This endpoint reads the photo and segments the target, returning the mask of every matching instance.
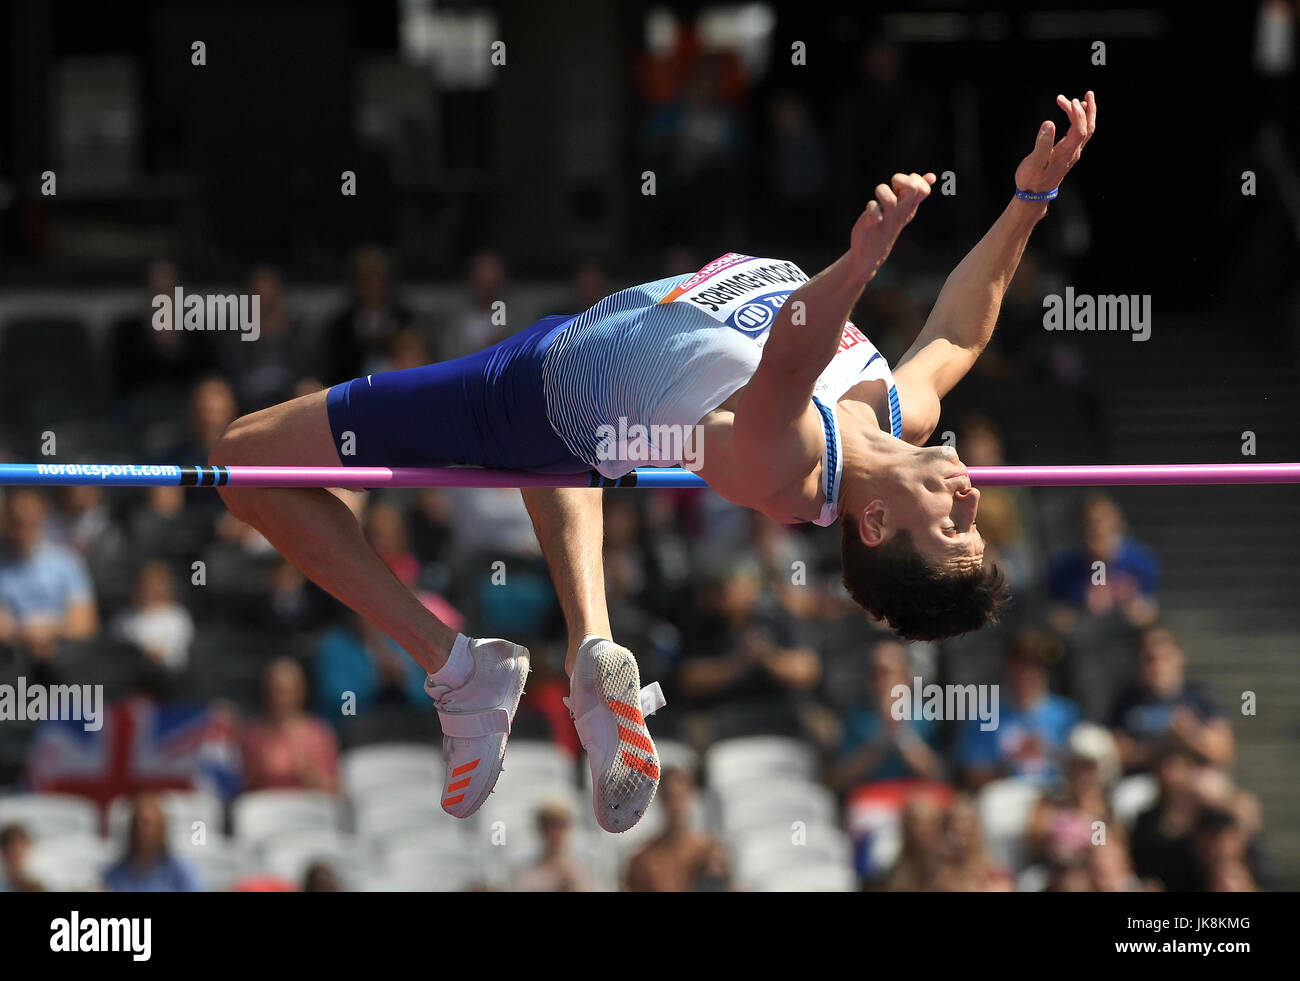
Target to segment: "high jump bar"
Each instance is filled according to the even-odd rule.
[[[386,487],[403,488],[637,487],[660,488],[704,488],[708,486],[698,474],[679,468],[640,468],[619,479],[607,478],[596,472],[556,475],[470,467],[430,468],[229,466],[141,464],[0,463],[0,485],[68,486],[325,487],[367,489]],[[970,467],[969,476],[975,486],[1068,486],[1300,484],[1300,463],[1245,463],[1241,464],[1187,464]]]

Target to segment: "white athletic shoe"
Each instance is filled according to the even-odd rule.
[[[463,685],[455,688],[434,683],[432,677],[426,678],[425,689],[436,705],[442,730],[445,775],[442,808],[456,818],[467,818],[478,810],[492,791],[500,775],[510,729],[529,671],[529,653],[526,648],[502,639],[470,639],[470,651],[474,664],[473,673]]]
[[[587,753],[593,783],[595,816],[602,829],[615,833],[627,831],[641,819],[656,794],[660,778],[659,758],[644,719],[666,703],[657,682],[641,690],[637,663],[631,651],[603,638],[591,638],[579,648],[571,681],[571,696],[563,700],[569,709],[582,744]]]

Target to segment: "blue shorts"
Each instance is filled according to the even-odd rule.
[[[559,474],[586,473],[592,468],[570,452],[548,421],[541,362],[552,340],[573,317],[551,315],[486,350],[454,360],[404,370],[379,373],[333,386],[327,396],[328,414],[336,448],[344,447],[344,434],[351,432],[354,455],[339,455],[346,466],[427,467],[466,465]]]

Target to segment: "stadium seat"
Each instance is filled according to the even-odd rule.
[[[449,816],[441,809],[438,786],[427,785],[423,788],[385,785],[353,799],[354,828],[361,839],[367,843],[381,840],[397,832],[426,828],[435,829],[451,841],[463,838],[464,823]]]
[[[92,834],[64,834],[35,841],[29,860],[28,873],[48,891],[71,891],[94,890],[102,887],[103,874],[119,856],[119,849],[111,842]]]
[[[852,874],[852,845],[842,830],[833,826],[812,824],[804,831],[801,844],[797,844],[789,830],[753,832],[731,839],[735,878],[742,886],[753,887],[755,882],[782,870],[829,865],[844,867]]]
[[[341,826],[340,803],[334,796],[321,792],[302,790],[264,790],[245,793],[234,801],[231,812],[232,828],[235,838],[244,843],[257,846],[274,834],[284,831],[336,830]]]
[[[265,871],[301,886],[310,867],[317,862],[323,862],[332,867],[344,889],[354,888],[362,882],[370,865],[365,850],[357,839],[351,835],[331,828],[317,828],[281,831],[264,840],[259,850]]]
[[[258,871],[258,865],[250,849],[241,843],[220,834],[209,834],[202,844],[197,844],[188,836],[183,840],[173,839],[172,845],[174,854],[190,863],[197,869],[201,883],[207,891],[226,891],[237,881]]]
[[[104,374],[95,363],[94,346],[87,326],[74,316],[32,314],[10,318],[0,332],[0,410],[6,419],[14,421],[16,431],[41,431],[64,421],[93,418],[100,414],[104,387],[100,381]]]
[[[1127,828],[1132,828],[1138,816],[1156,803],[1159,796],[1159,785],[1155,777],[1148,774],[1134,774],[1119,780],[1111,790],[1110,799],[1116,817]]]
[[[853,892],[858,890],[858,879],[852,868],[844,865],[820,862],[804,866],[795,866],[776,869],[754,876],[749,883],[750,888],[758,892]]]
[[[582,804],[575,790],[543,784],[533,784],[515,788],[513,793],[493,793],[475,817],[474,836],[489,857],[494,870],[509,867],[534,855],[540,846],[536,817],[538,806],[548,802],[564,802],[574,817],[575,838],[582,827],[580,816]]]
[[[357,747],[346,751],[341,758],[342,781],[347,795],[355,800],[371,796],[379,787],[394,786],[429,787],[435,798],[444,778],[441,753],[433,745],[417,743],[384,743]]]
[[[187,840],[193,835],[195,822],[203,822],[205,835],[220,834],[224,831],[224,809],[221,799],[211,792],[195,790],[191,791],[164,791],[159,796],[167,821],[169,837],[178,840]],[[109,837],[116,841],[124,841],[128,833],[133,806],[131,797],[124,795],[116,798],[109,805],[107,823]]]
[[[376,880],[395,884],[387,887],[397,890],[436,891],[458,891],[487,881],[487,870],[480,858],[479,848],[451,845],[426,830],[396,835],[384,844],[380,856],[380,866],[366,885],[374,889]]]
[[[1040,789],[1030,782],[1014,778],[1007,778],[991,782],[983,787],[978,796],[977,806],[990,857],[1014,874],[1024,865],[1025,837],[1031,810],[1041,794]]]
[[[839,825],[838,805],[833,793],[823,785],[803,780],[791,780],[787,778],[766,784],[741,784],[720,788],[718,792],[722,832],[728,837],[761,828],[783,828],[788,832],[793,821]]]
[[[503,785],[506,780],[515,781],[522,777],[527,780],[552,784],[558,788],[574,787],[575,780],[575,763],[565,752],[553,743],[531,740],[511,740],[507,749],[502,772],[510,777],[503,777]]]
[[[786,737],[758,736],[724,740],[714,744],[706,753],[704,760],[709,786],[716,788],[730,787],[751,783],[760,783],[777,775],[800,777],[811,779],[816,776],[817,762],[813,749],[801,741]]]
[[[66,835],[99,835],[99,814],[94,802],[74,795],[37,793],[6,796],[0,799],[0,827],[14,822],[23,825],[35,840]]]

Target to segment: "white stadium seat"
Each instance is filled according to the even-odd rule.
[[[102,888],[103,872],[120,857],[120,849],[115,844],[95,835],[83,834],[64,834],[38,839],[33,846],[28,866],[29,875],[48,891],[67,891],[96,890]]]
[[[75,795],[34,793],[0,797],[0,827],[13,823],[22,824],[35,840],[64,835],[99,835],[99,810],[92,801]]]
[[[715,788],[733,788],[738,785],[761,784],[775,777],[788,776],[812,779],[816,777],[817,765],[816,754],[810,746],[798,740],[784,737],[760,736],[722,740],[710,747],[704,758],[708,784]]]
[[[354,836],[334,829],[321,828],[314,829],[283,831],[264,840],[260,849],[264,869],[276,876],[301,886],[310,867],[317,862],[323,862],[333,869],[344,889],[354,888],[362,882],[368,865],[366,852]]]
[[[1032,808],[1041,795],[1040,789],[1030,782],[1015,778],[1007,778],[989,782],[979,792],[977,806],[990,857],[1014,875],[1024,865],[1025,837]]]
[[[289,830],[338,829],[341,823],[341,807],[337,798],[322,792],[302,790],[264,790],[245,793],[234,801],[231,812],[234,837],[255,846],[276,833]]]
[[[202,822],[205,834],[221,834],[224,830],[224,811],[221,799],[209,791],[163,791],[159,795],[168,826],[169,837],[177,839],[188,838],[194,833],[194,822]],[[131,796],[125,795],[116,798],[110,803],[108,814],[108,836],[116,841],[125,841],[133,808]]]
[[[353,748],[344,753],[341,759],[342,784],[349,798],[371,795],[379,787],[408,787],[431,786],[434,793],[439,792],[443,781],[443,765],[440,751],[432,745],[419,743],[384,743]]]

